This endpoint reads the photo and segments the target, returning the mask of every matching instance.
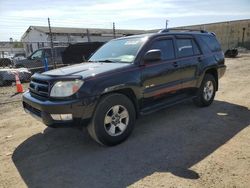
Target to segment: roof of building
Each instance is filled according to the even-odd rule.
[[[93,28],[78,28],[60,27],[51,27],[51,31],[52,33],[63,34],[88,34],[86,33],[93,34],[111,34],[113,33],[113,29],[109,29]],[[135,30],[121,29],[117,29],[115,30],[116,34],[129,35],[145,33],[147,31],[143,30]],[[36,30],[45,33],[49,33],[49,28],[45,26],[30,26],[23,35],[22,38],[23,38],[32,30]]]

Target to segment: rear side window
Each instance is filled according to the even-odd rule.
[[[66,51],[65,50],[65,48],[56,48],[56,55],[57,57],[61,57],[62,56],[62,52]]]
[[[220,51],[221,49],[220,45],[215,37],[216,36],[202,36],[201,38],[206,44],[212,52]]]
[[[167,60],[174,59],[175,57],[173,44],[173,40],[169,39],[165,39],[163,40],[158,40],[154,42],[153,43],[150,49],[157,49],[161,50],[162,56],[162,60]]]
[[[179,57],[185,57],[193,55],[192,43],[191,39],[178,39],[176,40],[177,46],[177,52]]]
[[[196,43],[193,39],[176,39],[177,49],[178,57],[186,57],[200,54],[200,52],[199,48]]]
[[[51,56],[51,49],[45,49],[44,54],[45,57],[50,58]]]

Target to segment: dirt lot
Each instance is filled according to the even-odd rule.
[[[228,67],[226,74],[220,81],[220,88],[213,105],[207,108],[197,108],[190,102],[185,103],[139,119],[136,127],[130,138],[124,143],[115,147],[106,148],[98,145],[90,139],[87,133],[72,129],[56,129],[47,128],[43,125],[24,113],[19,102],[4,104],[0,104],[0,187],[95,187],[124,187],[128,186],[135,187],[250,187],[250,58],[250,54],[241,54],[239,58],[225,60]],[[19,99],[19,95],[11,97],[13,88],[0,88],[0,102]]]

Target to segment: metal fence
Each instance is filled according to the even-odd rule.
[[[31,76],[36,72],[43,72],[52,69],[56,66],[57,68],[63,66],[62,59],[55,54],[55,59],[54,57],[53,63],[50,57],[46,58],[33,59],[29,56],[32,54],[34,55],[37,50],[42,48],[50,47],[50,42],[31,42],[27,43],[19,42],[12,43],[8,42],[1,42],[0,45],[0,105],[2,104],[19,101],[21,100],[21,93],[27,91],[28,87]],[[54,47],[62,46],[67,47],[70,43],[63,43],[55,42]],[[26,61],[30,61],[24,65],[21,63]],[[49,52],[52,49],[48,48]]]

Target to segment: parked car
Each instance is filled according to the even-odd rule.
[[[158,33],[132,36],[112,40],[104,45],[92,55],[88,63],[84,63],[49,71],[42,74],[34,74],[31,79],[29,90],[23,96],[23,106],[26,111],[41,120],[49,127],[62,127],[87,126],[88,132],[94,140],[101,144],[110,146],[118,144],[124,141],[130,134],[134,127],[136,119],[141,115],[145,115],[181,102],[192,99],[196,105],[203,107],[208,106],[212,103],[219,86],[219,78],[224,74],[226,67],[224,63],[224,55],[214,33],[203,31],[176,32],[167,30],[163,30]]]
[[[26,58],[26,57],[25,53],[16,53],[13,57],[12,59],[15,61],[16,60],[22,60]]]
[[[62,55],[62,60],[64,64],[74,64],[81,63],[89,59],[90,56],[99,48],[105,43],[103,42],[86,42],[82,43],[70,44],[65,50]]]
[[[16,80],[15,75],[18,74],[19,80],[22,82],[29,82],[30,80],[31,75],[32,75],[30,71],[29,71],[25,68],[14,69],[12,68],[0,68],[0,86],[5,86],[10,85],[14,82],[16,82]]]
[[[0,58],[0,67],[13,67],[13,65],[15,61],[25,59],[25,54],[23,53],[12,53],[4,52],[4,57]]]
[[[46,57],[48,61],[48,68],[51,69],[52,69],[54,65],[53,65],[51,52],[51,48],[47,47],[46,48],[42,48],[37,50],[27,57],[27,59],[19,60],[14,61],[14,66],[17,68],[27,68],[33,72],[44,72],[45,68],[44,63]],[[62,58],[62,52],[65,50],[66,46],[56,46],[58,47],[54,47],[54,59],[57,66],[59,67],[63,65]]]
[[[12,60],[8,58],[0,58],[0,67],[4,67],[3,68],[7,67],[11,67],[12,63]]]

